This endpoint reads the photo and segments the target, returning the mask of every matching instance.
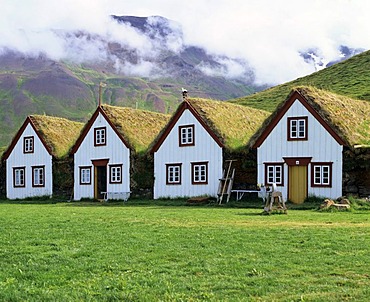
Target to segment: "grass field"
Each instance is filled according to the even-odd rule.
[[[172,206],[137,204],[131,201],[125,204],[74,203],[38,204],[0,203],[0,301],[217,301],[368,301],[370,294],[370,211],[332,212],[290,209],[287,215],[260,215],[261,208],[201,206]]]

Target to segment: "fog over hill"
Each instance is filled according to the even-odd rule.
[[[268,87],[270,85],[256,82],[256,71],[247,60],[240,57],[232,57],[218,54],[198,45],[187,43],[181,24],[159,16],[143,17],[112,15],[104,28],[98,28],[93,31],[83,28],[26,30],[18,29],[24,35],[13,44],[6,45],[0,44],[0,128],[0,146],[7,145],[12,137],[28,114],[45,114],[65,117],[86,122],[97,103],[99,82],[104,81],[107,85],[103,94],[103,101],[113,105],[128,106],[162,112],[173,112],[181,98],[181,87],[186,87],[192,96],[211,98],[224,100],[244,96]],[[302,61],[319,69],[331,64],[321,57],[318,49],[312,48],[303,51],[299,54]],[[361,50],[344,48],[343,59]]]

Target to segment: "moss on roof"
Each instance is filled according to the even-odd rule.
[[[236,150],[245,147],[250,139],[261,126],[263,122],[270,114],[269,112],[245,106],[238,105],[222,101],[209,100],[197,98],[191,98],[187,100],[199,114],[207,124],[211,128],[224,144],[227,149]]]
[[[152,142],[158,134],[167,123],[170,118],[170,115],[163,114],[149,111],[136,109],[125,107],[119,107],[107,105],[102,105],[101,107],[110,120],[126,141],[137,153],[142,153],[146,152]]]
[[[312,87],[298,87],[294,89],[301,94],[320,115],[323,119],[329,123],[345,141],[347,141],[350,146],[361,145],[370,145],[370,102],[366,101],[352,99],[348,97],[339,95]]]
[[[356,145],[370,145],[370,102],[366,101],[352,99],[348,97],[340,95],[313,87],[305,86],[300,86],[294,88],[286,99],[278,104],[276,109],[265,121],[260,129],[252,138],[249,145],[252,145],[270,123],[277,115],[286,102],[295,91],[302,95],[315,110],[336,132],[343,140],[347,142],[348,146],[353,147]]]
[[[37,130],[39,134],[50,149],[51,153],[57,158],[61,158],[67,155],[70,149],[73,145],[77,139],[84,125],[83,123],[76,122],[68,120],[64,118],[54,117],[43,115],[33,115],[29,117]]]

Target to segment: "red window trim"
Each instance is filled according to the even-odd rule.
[[[188,125],[182,125],[178,127],[179,147],[185,147],[194,146],[195,144],[195,126],[194,124],[190,124]],[[185,128],[191,128],[192,130],[192,143],[182,143],[182,139],[181,130]]]
[[[41,166],[32,166],[32,187],[45,187],[45,165]],[[43,180],[42,184],[37,184],[36,186],[35,182],[34,173],[35,169],[42,169]]]
[[[166,185],[181,185],[182,183],[182,163],[173,163],[169,164],[166,164]],[[179,182],[169,182],[169,173],[168,168],[171,167],[175,167],[173,166],[178,166],[179,168]]]
[[[95,147],[106,146],[107,142],[107,134],[106,127],[97,127],[99,128],[94,128],[94,145]],[[97,131],[100,130],[104,130],[105,140],[104,138],[104,143],[99,143],[98,145],[97,140]]]
[[[97,166],[107,166],[107,165],[109,161],[109,159],[98,159],[96,160],[91,160],[92,164],[96,167]]]
[[[208,162],[192,162],[191,165],[191,181],[193,185],[204,185],[208,184]],[[197,165],[205,165],[206,167],[206,180],[202,182],[195,182],[194,177],[194,170],[195,166],[199,166]]]
[[[333,178],[332,170],[333,162],[311,162],[311,187],[318,187],[331,188],[332,186],[332,176]],[[316,166],[329,166],[329,184],[315,184],[314,180],[315,176],[314,174],[314,170]]]
[[[30,154],[34,153],[34,136],[26,136],[28,137],[24,137],[23,140],[23,153],[26,154]],[[30,151],[26,151],[26,141],[27,139],[31,139],[32,143],[32,150]]]
[[[92,181],[91,183],[92,175],[92,167],[90,166],[80,166],[79,169],[79,184],[82,185],[91,185]],[[83,169],[90,170],[90,182],[88,183],[83,183],[82,180],[82,170],[85,170]]]
[[[13,188],[24,188],[26,185],[26,167],[24,166],[22,167],[13,167]],[[17,170],[23,170],[24,179],[23,180],[23,185],[16,185],[15,178],[15,171]]]
[[[112,184],[122,184],[123,180],[123,164],[111,164],[113,165],[109,165],[109,183]],[[116,167],[120,167],[121,170],[120,181],[112,181],[111,172],[112,174],[112,168],[118,168]]]
[[[280,186],[284,186],[284,163],[278,162],[266,162],[265,164],[264,162],[265,172],[265,185],[272,185],[272,183],[268,182],[268,167],[271,166],[280,166],[281,168],[281,181],[280,183],[276,183],[276,185]]]
[[[308,118],[307,116],[303,116],[301,117],[288,117],[287,120],[287,140],[290,141],[307,141],[308,139]],[[305,122],[305,133],[304,137],[300,137],[294,138],[296,137],[291,137],[291,122],[292,120],[296,120],[296,121],[300,120],[304,120]]]

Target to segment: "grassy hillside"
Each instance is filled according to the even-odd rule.
[[[302,86],[311,86],[322,89],[327,91],[346,96],[351,98],[370,101],[370,50],[347,60],[305,77],[299,78],[295,80],[245,97],[230,101],[235,103],[269,111],[273,111],[279,103],[286,98],[293,87]]]
[[[181,88],[185,87],[195,95],[199,97],[221,99],[228,99],[254,92],[253,88],[237,81],[226,80],[221,77],[208,77],[193,69],[189,69],[186,74],[182,74],[169,78],[144,78],[124,76],[113,72],[112,68],[98,64],[90,66],[65,62],[55,62],[46,58],[29,58],[14,54],[0,55],[0,147],[7,146],[25,119],[27,115],[42,114],[61,117],[78,121],[86,122],[97,106],[99,91],[99,83],[103,80],[107,85],[103,92],[103,100],[106,104],[136,108],[165,113],[170,113],[174,111],[181,100]]]

